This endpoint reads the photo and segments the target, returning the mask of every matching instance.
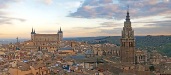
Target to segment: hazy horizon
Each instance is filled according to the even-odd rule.
[[[79,36],[77,37],[63,37],[64,39],[71,38],[82,38],[95,37],[110,37],[108,36],[88,36],[82,37],[84,36]],[[16,38],[0,38],[0,40],[16,40],[17,36]],[[30,38],[26,38],[18,37],[19,40],[30,40]],[[152,36],[171,36],[171,35],[149,35]],[[150,36],[148,35],[135,35],[135,37],[142,36]],[[117,35],[119,36],[115,35],[118,37],[118,36],[120,37],[122,36]],[[111,37],[112,37],[112,36],[111,35]]]

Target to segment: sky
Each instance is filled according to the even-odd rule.
[[[171,35],[171,0],[0,0],[0,38],[17,38],[15,37],[24,38],[30,38],[31,29],[34,28],[36,32],[36,33],[45,34],[56,34],[61,26],[64,36],[65,37],[74,37],[107,36],[120,36],[124,23],[127,10],[129,4],[129,9],[131,21],[132,23],[132,27],[134,30],[136,36],[153,35]]]

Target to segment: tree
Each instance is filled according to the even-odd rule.
[[[150,71],[155,71],[155,67],[152,65],[149,67]]]

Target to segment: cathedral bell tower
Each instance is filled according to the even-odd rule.
[[[126,20],[124,23],[124,26],[122,32],[122,36],[120,40],[121,43],[120,50],[121,48],[120,53],[121,62],[124,63],[130,63],[134,64],[135,62],[135,44],[134,31],[131,26],[131,23],[129,13],[129,9],[128,7],[127,14],[125,21]]]
[[[35,31],[35,29],[34,31],[32,27],[31,38],[31,40],[34,41],[34,35],[36,34]]]
[[[58,37],[59,41],[62,41],[63,39],[63,31],[61,30],[61,26],[60,29],[58,32]]]

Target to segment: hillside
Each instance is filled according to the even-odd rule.
[[[163,54],[164,55],[171,56],[171,36],[137,36],[135,37],[136,41],[136,48],[144,49],[149,51],[152,50],[156,49],[157,50]],[[120,46],[120,36],[111,36],[109,37],[102,38],[100,39],[96,39],[96,42],[93,43],[112,43],[117,45]]]
[[[171,56],[171,36],[137,36],[135,37],[136,41],[136,48],[139,48],[145,50],[143,49],[150,51],[155,49],[162,53],[164,55]],[[102,43],[100,44],[106,43],[110,43],[115,44],[119,46],[120,46],[120,38],[122,37],[118,36],[107,36],[105,37],[90,37],[78,38],[74,38],[71,40],[82,41],[86,41],[91,44],[95,44]]]

